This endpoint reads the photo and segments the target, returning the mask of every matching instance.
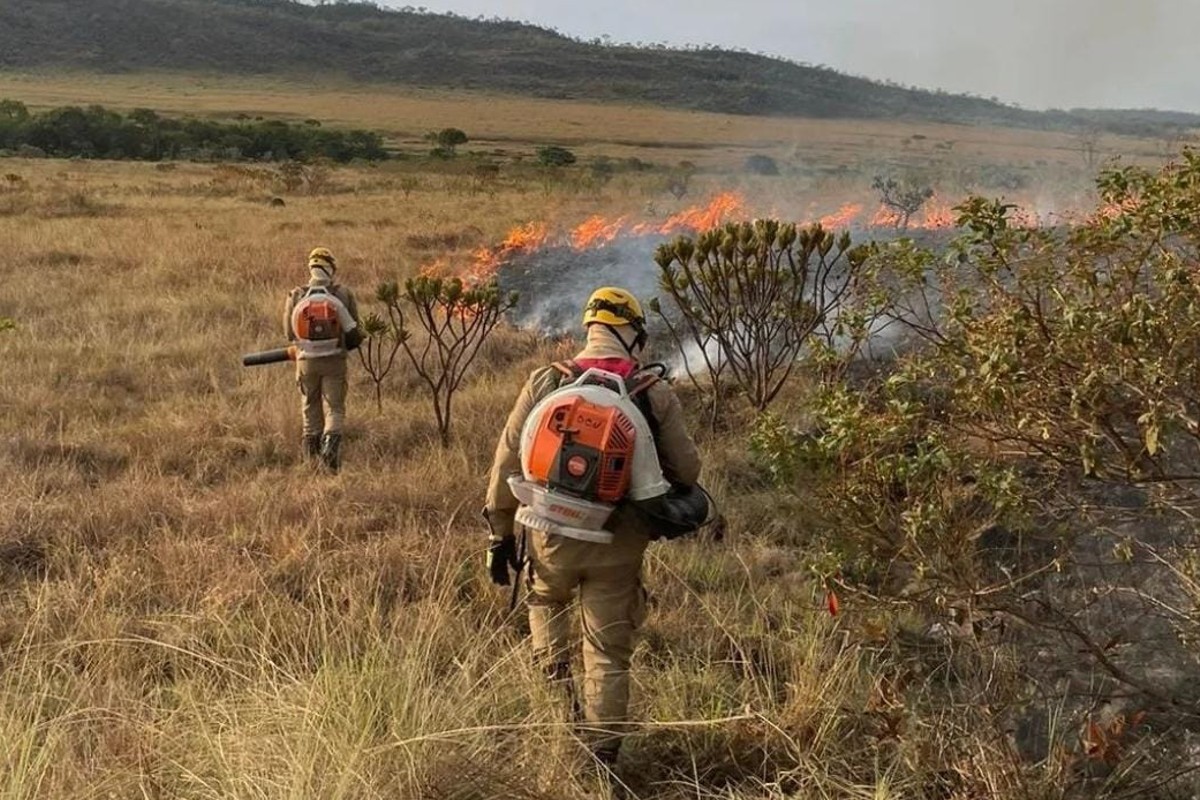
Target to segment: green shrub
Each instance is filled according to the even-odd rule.
[[[138,109],[126,115],[99,106],[58,108],[32,115],[21,103],[0,100],[0,148],[65,158],[79,157],[159,161],[190,156],[214,159],[303,160],[323,159],[343,163],[357,159],[380,160],[387,157],[380,135],[362,130],[336,131],[305,124],[294,125],[279,121],[227,123],[195,119],[168,119],[146,109]]]
[[[539,164],[550,167],[560,167],[569,166],[577,162],[577,157],[568,149],[558,146],[552,146],[541,147],[537,152],[537,156]]]

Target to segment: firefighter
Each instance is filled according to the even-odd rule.
[[[615,764],[628,717],[630,671],[634,634],[646,615],[646,595],[642,582],[643,556],[654,534],[644,520],[618,510],[606,527],[614,534],[611,544],[603,544],[535,530],[526,530],[530,571],[528,603],[533,649],[550,680],[560,682],[575,703],[574,686],[570,670],[570,606],[577,595],[582,614],[583,704],[575,709],[584,719],[583,730],[596,760],[608,767]],[[527,380],[511,412],[496,449],[484,513],[491,529],[487,562],[491,577],[497,585],[509,585],[509,567],[519,569],[514,518],[519,505],[507,482],[508,476],[521,471],[520,440],[525,421],[539,401],[568,380],[556,365],[535,370]],[[626,290],[606,287],[594,291],[585,309],[586,346],[573,360],[575,370],[600,368],[627,378],[636,374],[647,342],[644,316],[636,298]],[[646,392],[645,407],[664,476],[676,486],[695,486],[701,467],[698,451],[685,427],[680,401],[667,382],[656,382]]]
[[[308,284],[291,290],[285,302],[283,324],[285,335],[296,348],[297,384],[302,400],[303,429],[302,445],[305,456],[310,462],[318,459],[329,470],[336,473],[341,465],[341,446],[347,390],[347,354],[361,342],[360,320],[355,296],[349,288],[336,282],[337,264],[331,250],[317,246],[309,255],[307,264],[310,276]]]

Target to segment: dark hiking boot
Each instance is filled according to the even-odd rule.
[[[560,662],[547,667],[546,674],[550,684],[560,691],[569,704],[572,722],[577,724],[583,721],[584,716],[569,663],[565,662]]]
[[[329,433],[324,435],[321,444],[320,454],[322,462],[328,470],[334,473],[339,472],[341,463],[340,452],[342,437],[341,433]]]
[[[302,438],[302,452],[305,460],[309,462],[313,461],[320,455],[321,447],[321,437],[318,433],[311,435],[304,435]]]

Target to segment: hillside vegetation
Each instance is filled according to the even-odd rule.
[[[431,87],[484,90],[544,97],[647,103],[727,113],[836,118],[902,118],[943,122],[1065,129],[1099,123],[1117,132],[1131,132],[1126,117],[1088,121],[1065,113],[1034,113],[980,98],[932,92],[874,82],[829,70],[748,53],[713,49],[676,50],[659,47],[608,46],[578,41],[550,30],[519,23],[384,10],[353,3],[314,7],[286,0],[6,0],[0,4],[0,69],[80,68],[97,71],[195,70],[232,74],[343,76],[355,80]]]
[[[10,155],[14,152],[29,156],[42,156],[148,160],[188,158],[203,159],[305,160],[322,158],[344,163],[356,159],[379,160],[386,157],[380,136],[364,131],[326,131],[317,124],[292,125],[279,121],[227,124],[209,121],[167,119],[148,109],[140,109],[127,116],[100,106],[59,108],[39,114],[32,113],[20,102],[0,99],[0,154]]]

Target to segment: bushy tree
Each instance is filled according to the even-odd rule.
[[[832,329],[844,299],[854,290],[866,251],[852,247],[849,234],[838,235],[817,225],[804,228],[771,220],[760,220],[753,223],[731,224],[705,232],[695,239],[683,237],[658,249],[655,259],[661,271],[660,285],[678,314],[678,320],[656,300],[650,307],[661,316],[681,350],[702,361],[713,386],[714,406],[719,400],[722,382],[727,374],[735,387],[747,395],[755,409],[763,410],[772,402],[794,372],[801,356],[815,341],[814,335],[823,327]]]
[[[574,153],[563,147],[550,145],[540,148],[537,152],[537,156],[539,164],[549,167],[560,167],[569,166],[576,163],[577,159]]]
[[[432,142],[435,146],[431,154],[437,157],[452,158],[456,156],[458,146],[465,144],[469,141],[467,134],[459,128],[449,127],[436,131],[431,131],[425,136],[426,140]]]
[[[1193,708],[1200,696],[1143,668],[1159,658],[1192,659],[1200,625],[1192,604],[1200,597],[1200,545],[1193,526],[1200,485],[1200,286],[1194,266],[1200,262],[1200,157],[1191,152],[1161,172],[1131,167],[1104,171],[1097,184],[1104,206],[1072,228],[1038,229],[1026,225],[1012,205],[975,197],[956,207],[960,232],[947,253],[933,253],[907,243],[877,247],[869,257],[862,280],[876,288],[857,297],[883,305],[912,338],[907,348],[865,381],[821,384],[809,408],[814,422],[804,430],[780,420],[760,419],[753,449],[774,479],[803,493],[818,518],[836,521],[808,549],[836,579],[904,599],[935,615],[949,609],[969,623],[996,613],[1048,638],[1066,641],[1110,682],[1162,705]],[[1130,512],[1128,497],[1147,507]]]
[[[383,284],[377,293],[392,317],[401,346],[414,369],[428,388],[441,444],[446,448],[450,445],[453,414],[453,401],[465,377],[484,343],[517,301],[517,295],[502,292],[494,280],[480,286],[467,286],[458,277],[447,280],[422,276],[406,281],[402,289],[397,283]],[[415,336],[417,329],[424,334],[420,337]]]

